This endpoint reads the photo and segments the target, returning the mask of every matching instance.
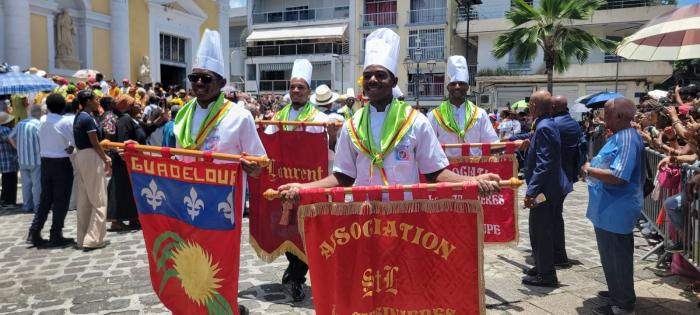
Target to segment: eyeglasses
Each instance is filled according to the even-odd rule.
[[[188,79],[191,83],[195,83],[201,80],[202,83],[207,84],[212,82],[214,78],[213,76],[205,74],[188,74]]]

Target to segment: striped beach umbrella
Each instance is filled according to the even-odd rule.
[[[616,50],[618,55],[628,59],[650,61],[667,61],[700,58],[700,4],[694,4],[676,9],[665,13],[651,20],[643,27],[635,33],[623,40]]]

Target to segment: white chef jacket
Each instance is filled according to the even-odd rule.
[[[328,115],[327,115],[322,112],[317,110],[316,114],[311,121],[314,122],[325,123],[329,121]],[[326,132],[325,127],[321,126],[305,126],[305,132],[318,133]],[[295,121],[299,115],[300,111],[296,110],[292,107],[289,114],[288,121]],[[279,130],[276,125],[268,125],[265,130],[265,134],[273,134]]]
[[[447,167],[449,163],[426,117],[418,112],[411,127],[394,149],[394,150],[385,156],[383,165],[390,185],[401,184],[419,184],[419,174],[426,174],[433,173]],[[342,128],[336,147],[335,162],[333,172],[339,172],[355,179],[354,186],[384,185],[378,168],[372,165],[370,159],[353,144],[348,131],[348,125],[351,121],[347,121]],[[378,145],[383,124],[389,107],[383,112],[378,112],[372,105],[362,110],[370,110],[370,121],[374,140]],[[361,112],[357,112],[353,117],[353,121],[359,121]],[[370,178],[370,167],[374,168]]]
[[[438,122],[432,110],[428,113],[428,119],[439,140],[440,144],[473,143],[495,143],[499,142],[499,138],[492,125],[486,111],[481,108],[477,107],[477,117],[473,127],[466,133],[464,139],[459,139],[458,135],[444,129]],[[459,107],[451,104],[455,119],[458,124],[460,129],[464,129],[466,113],[466,106],[463,105]],[[461,149],[455,148],[445,150],[448,156],[461,156]],[[481,155],[481,148],[471,148],[471,155]]]

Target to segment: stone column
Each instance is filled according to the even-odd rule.
[[[127,0],[111,0],[110,6],[111,18],[110,31],[111,37],[110,41],[112,49],[111,57],[112,69],[112,77],[120,83],[121,79],[130,77],[130,59],[129,40],[129,13]],[[136,78],[129,79],[136,80]]]
[[[2,15],[4,35],[4,45],[5,51],[4,56],[6,61],[11,65],[18,65],[21,69],[25,69],[31,66],[30,18],[30,10],[29,1],[1,0],[2,2]]]
[[[229,14],[230,8],[228,0],[218,0],[219,13],[218,11],[219,19],[219,32],[221,37],[221,41],[224,60],[224,78],[228,81],[230,81],[230,63],[231,55],[230,57],[229,38]]]

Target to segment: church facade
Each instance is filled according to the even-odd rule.
[[[46,71],[51,75],[70,77],[78,69],[93,69],[102,72],[106,78],[120,81],[124,78],[143,81],[162,82],[166,85],[184,83],[194,61],[194,57],[201,35],[206,28],[220,30],[222,38],[228,38],[228,24],[229,0],[4,0],[0,0],[0,32],[4,39],[0,44],[0,59],[23,69],[34,67]],[[225,68],[228,72],[228,42],[224,41]]]

